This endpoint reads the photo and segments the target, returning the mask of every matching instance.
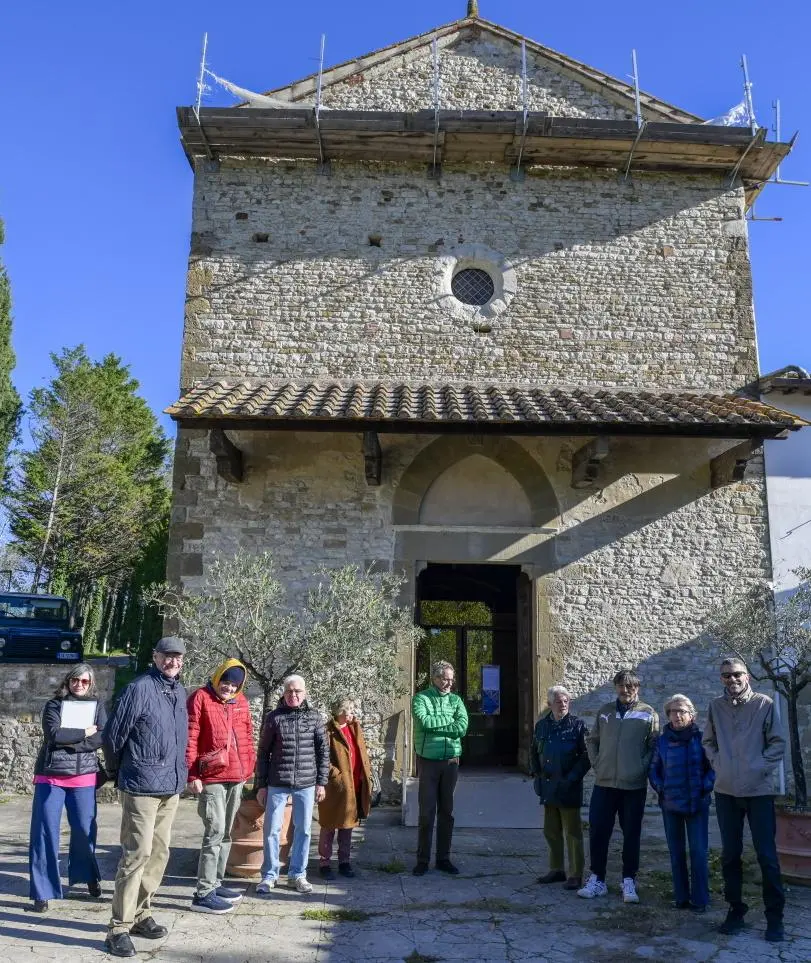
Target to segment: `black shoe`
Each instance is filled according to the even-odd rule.
[[[35,899],[33,903],[32,911],[38,913],[43,913],[48,911],[49,905],[49,900]]]
[[[742,931],[746,925],[744,919],[745,915],[748,910],[748,904],[742,903],[730,907],[724,921],[719,928],[720,933],[728,935],[733,935]]]
[[[134,925],[130,929],[130,934],[149,939],[160,939],[168,936],[168,929],[160,924],[157,924],[153,917],[149,916]]]
[[[107,937],[105,940],[105,947],[110,955],[118,957],[136,957],[136,951],[128,933],[119,933]]]
[[[97,881],[89,882],[87,885],[89,895],[96,898],[101,897],[102,891],[100,881],[96,880]]]
[[[412,874],[415,876],[424,876],[428,870],[429,866],[427,862],[419,862],[413,867]]]
[[[449,859],[444,859],[442,860],[437,860],[436,864],[436,868],[441,871],[451,875],[458,875],[460,871]]]
[[[774,943],[783,942],[785,938],[783,925],[781,921],[768,921],[765,936],[766,941]]]
[[[693,913],[700,914],[705,914],[707,911],[707,905],[705,904],[701,905],[689,904],[689,908]]]
[[[335,874],[330,866],[319,866],[319,873],[320,877],[327,880],[331,880],[335,879]]]
[[[549,884],[566,881],[566,876],[564,872],[560,870],[552,870],[537,878],[537,882],[540,884]]]
[[[338,870],[339,874],[345,877],[349,878],[353,878],[357,875],[350,863],[339,863]]]

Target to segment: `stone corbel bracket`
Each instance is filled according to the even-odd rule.
[[[364,458],[364,466],[367,485],[372,486],[380,486],[382,476],[382,452],[377,432],[367,430],[363,435],[362,451]]]
[[[743,480],[748,463],[753,457],[762,452],[762,439],[752,439],[724,452],[710,460],[710,469],[711,489],[717,489]]]
[[[225,480],[232,483],[242,483],[244,476],[244,468],[243,453],[226,435],[224,430],[220,428],[211,428],[209,434],[209,449],[216,457],[217,474]]]
[[[577,450],[572,457],[571,487],[575,489],[582,489],[596,487],[602,463],[607,457],[610,450],[609,439],[605,437],[598,437]]]

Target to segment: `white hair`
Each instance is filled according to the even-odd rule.
[[[667,700],[664,705],[664,713],[667,716],[672,707],[678,706],[686,708],[690,715],[694,718],[697,716],[697,711],[692,701],[685,695],[680,693],[676,693]]]
[[[285,691],[290,683],[300,683],[302,688],[306,690],[306,683],[303,677],[297,674],[292,674],[284,678],[282,683],[283,691]]]
[[[562,685],[554,685],[548,689],[547,696],[547,701],[550,706],[554,700],[555,696],[559,694],[567,696],[571,701],[571,695],[567,689]]]

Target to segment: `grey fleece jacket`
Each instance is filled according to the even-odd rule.
[[[637,701],[629,707],[624,716],[620,717],[615,701],[601,707],[586,743],[589,757],[595,774],[595,785],[625,790],[633,790],[646,788],[650,761],[659,731],[659,717],[650,705]]]
[[[783,724],[777,719],[772,698],[748,689],[734,700],[726,693],[710,703],[702,743],[716,775],[715,789],[717,793],[739,797],[775,795],[774,779],[777,766],[784,756],[786,741]]]

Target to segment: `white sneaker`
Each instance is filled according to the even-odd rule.
[[[590,899],[607,895],[608,890],[606,884],[598,880],[595,874],[591,874],[583,887],[577,891],[577,895],[583,898]]]
[[[301,894],[309,894],[313,892],[313,887],[304,875],[303,875],[288,881],[289,886]]]
[[[636,891],[634,878],[624,878],[622,883],[623,897],[623,903],[639,903],[639,897]]]
[[[276,885],[276,878],[263,878],[256,887],[256,893],[260,895],[269,895]]]

